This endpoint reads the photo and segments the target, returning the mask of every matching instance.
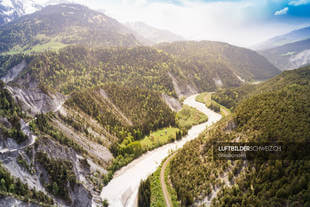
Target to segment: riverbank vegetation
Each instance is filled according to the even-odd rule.
[[[207,108],[209,108],[214,111],[223,115],[221,116],[226,116],[230,114],[232,114],[231,113],[230,109],[226,108],[225,106],[218,103],[214,100],[213,99],[213,93],[207,92],[205,92],[200,94],[196,97],[196,101],[200,102],[206,105]]]
[[[150,178],[149,176],[146,180],[142,180],[139,186],[138,195],[138,207],[149,207],[151,202],[151,195]]]
[[[171,168],[171,161],[167,164],[164,174],[165,177],[164,178],[167,188],[168,192],[172,202],[173,207],[179,207],[181,206],[181,202],[178,199],[177,194],[175,190],[172,185],[170,176]]]
[[[173,142],[182,138],[187,132],[183,130],[176,128],[169,127],[169,128],[160,129],[152,133],[141,140],[133,141],[129,138],[125,139],[122,143],[118,145],[121,153],[112,162],[109,168],[109,174],[105,178],[105,183],[107,183],[115,171],[128,164],[132,161],[140,156],[144,153],[148,151],[169,143]]]
[[[146,136],[146,137],[139,141],[144,152],[145,151],[151,150],[168,143],[176,141],[177,139],[181,139],[178,137],[181,136],[181,138],[183,134],[181,130],[177,128],[173,127],[167,127],[169,128],[164,128],[150,133],[150,135]]]
[[[161,180],[160,175],[162,168],[163,163],[167,160],[165,159],[164,159],[161,164],[152,175],[151,175],[145,180],[140,182],[138,197],[138,207],[165,207],[166,205],[161,185]],[[169,195],[170,195],[173,207],[179,207],[181,206],[179,201],[177,200],[177,196],[176,192],[172,186],[171,187],[171,182],[169,177],[170,173],[170,162],[169,162],[166,167],[164,174],[164,178],[167,188]]]
[[[139,188],[138,200],[141,201],[141,206],[140,206],[140,202],[138,207],[161,207],[165,207],[166,205],[164,198],[164,197],[161,186],[160,177],[161,167],[165,160],[164,160],[154,173],[151,174],[146,180],[141,182]],[[145,195],[144,192],[149,192]]]
[[[187,105],[183,105],[182,109],[176,114],[176,123],[179,128],[188,130],[189,129],[193,126],[207,121],[208,119],[207,115],[206,115],[203,113],[194,108]]]

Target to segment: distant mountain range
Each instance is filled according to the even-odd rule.
[[[287,44],[303,40],[310,38],[310,27],[306,27],[301,29],[295,30],[286,34],[274,37],[266,41],[253,46],[254,49],[259,50],[265,50],[281,46]]]
[[[281,70],[285,70],[294,69],[299,67],[310,63],[310,27],[306,27],[301,29],[292,31],[292,32],[279,36],[270,39],[254,47],[255,48],[272,63]]]
[[[167,30],[163,30],[155,28],[146,24],[142,22],[131,22],[127,23],[126,22],[126,26],[135,31],[139,34],[146,39],[152,40],[154,43],[169,42],[179,41],[184,40],[184,38],[171,32]]]

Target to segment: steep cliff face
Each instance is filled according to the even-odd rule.
[[[8,196],[0,196],[0,206],[11,206],[28,207],[41,207],[38,205],[33,203],[25,202],[21,201],[16,198]]]
[[[41,89],[36,82],[26,78],[14,83],[15,79],[26,66],[24,60],[10,70],[3,80],[10,83],[6,85],[2,83],[0,92],[1,96],[0,117],[0,156],[1,166],[9,173],[12,178],[27,185],[27,188],[34,189],[51,198],[59,206],[81,206],[79,207],[91,206],[102,203],[99,194],[102,184],[102,175],[107,173],[106,168],[108,163],[113,157],[107,148],[108,142],[104,145],[90,139],[74,128],[69,123],[64,121],[66,117],[72,116],[76,112],[68,107],[62,107],[66,97],[58,93],[49,93]],[[22,196],[14,192],[11,197],[4,197],[0,202],[4,206],[18,205],[19,206],[38,206],[35,204],[28,204],[22,201],[29,198],[28,196]],[[93,137],[102,137],[102,143],[105,143],[102,133],[104,130],[94,119],[88,119],[90,123],[88,128]],[[37,126],[43,123],[38,120],[37,114],[54,114],[50,120],[41,126],[47,127],[50,131],[44,131],[44,129]],[[69,174],[74,177],[66,177],[60,178],[53,174],[55,171],[59,173],[65,175]],[[72,143],[81,148],[75,148],[67,142]],[[61,196],[61,191],[66,192],[66,197]],[[69,182],[65,180],[73,179]],[[33,203],[37,200],[31,200]]]
[[[98,192],[94,191],[96,187],[95,185],[90,179],[96,171],[96,169],[91,169],[87,159],[79,155],[73,150],[67,147],[63,146],[48,138],[41,138],[36,141],[36,144],[17,151],[9,151],[1,154],[0,157],[2,164],[10,173],[14,178],[20,178],[23,183],[27,183],[29,188],[39,190],[53,198],[56,203],[62,206],[78,206],[82,207],[87,206],[92,206],[93,203],[100,203],[97,197],[99,196]],[[64,200],[64,199],[54,195],[46,186],[51,182],[51,171],[39,161],[41,154],[45,153],[49,160],[53,160],[57,163],[67,162],[72,164],[72,170],[76,178],[75,184],[72,186],[64,186],[68,191],[68,198]],[[101,169],[101,167],[91,163],[94,165]]]
[[[52,111],[58,111],[65,101],[65,96],[64,96],[59,93],[51,94],[47,94],[43,92],[40,88],[34,85],[29,88],[22,88],[11,86],[13,87],[7,86],[8,89],[12,94],[20,103],[21,104],[23,109],[28,112],[32,114],[45,113]]]
[[[37,81],[30,78],[30,76],[26,76],[26,78],[20,79],[11,85],[7,85],[6,87],[21,106],[23,110],[31,114],[44,113],[52,111],[57,111],[65,101],[65,97],[59,93],[48,93],[47,91],[43,91],[42,87],[40,87]],[[14,82],[15,79],[17,79],[21,72],[27,67],[27,63],[25,59],[20,60],[22,61],[16,63],[13,67],[7,69],[7,73],[0,79],[5,83]]]
[[[162,94],[162,97],[165,102],[170,108],[172,110],[177,112],[177,111],[181,110],[182,107],[180,102],[175,98],[167,95],[166,94]]]

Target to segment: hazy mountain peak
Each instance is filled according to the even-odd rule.
[[[286,70],[295,69],[304,65],[306,65],[310,63],[310,57],[309,53],[310,49],[310,38],[303,40],[294,42],[283,45],[269,49],[261,51],[259,52],[263,55],[271,62],[276,66],[282,70]]]
[[[310,38],[310,25],[309,27],[305,27],[300,29],[297,29],[285,34],[273,37],[266,41],[253,46],[254,49],[261,50],[265,50],[281,46],[287,44],[303,40]]]
[[[290,32],[286,34],[277,36],[270,39],[254,47],[261,52],[260,53],[266,57],[269,61],[282,70],[294,69],[310,63],[310,58],[309,54],[310,46],[310,27],[303,27],[305,28],[298,29]]]
[[[185,39],[179,35],[175,34],[168,30],[159,29],[146,24],[146,23],[139,21],[135,22],[127,22],[126,25],[128,27],[132,30],[139,34],[141,36],[155,43],[167,42],[171,42],[183,40]]]

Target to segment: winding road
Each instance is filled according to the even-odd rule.
[[[137,197],[139,184],[140,184],[141,180],[145,179],[157,169],[162,161],[168,156],[170,152],[178,149],[182,147],[185,143],[198,137],[200,133],[204,131],[205,129],[221,119],[221,115],[209,109],[203,104],[196,101],[195,99],[197,95],[193,95],[185,99],[184,103],[195,108],[204,113],[208,116],[208,121],[198,125],[194,126],[189,130],[187,135],[180,140],[173,143],[167,144],[163,146],[148,152],[144,154],[116,172],[112,180],[102,189],[101,196],[102,200],[107,199],[110,207],[132,207],[136,206]]]
[[[26,124],[22,118],[20,121],[21,125],[21,129],[24,134],[28,136],[29,139],[27,144],[23,145],[24,146],[19,146],[15,148],[5,148],[0,150],[0,154],[6,153],[9,152],[14,152],[25,148],[34,144],[36,140],[37,136],[34,135],[31,131],[29,126],[29,122],[27,123]]]
[[[31,131],[29,124],[31,121],[36,119],[36,117],[35,116],[32,120],[27,123],[22,119],[20,119],[21,129],[24,134],[28,136],[29,140],[27,141],[29,142],[24,145],[13,148],[6,148],[0,149],[0,154],[3,154],[9,152],[13,152],[24,149],[25,148],[34,144],[37,138],[37,136],[32,132]],[[63,103],[60,103],[53,112],[55,112],[59,111],[62,107]]]

